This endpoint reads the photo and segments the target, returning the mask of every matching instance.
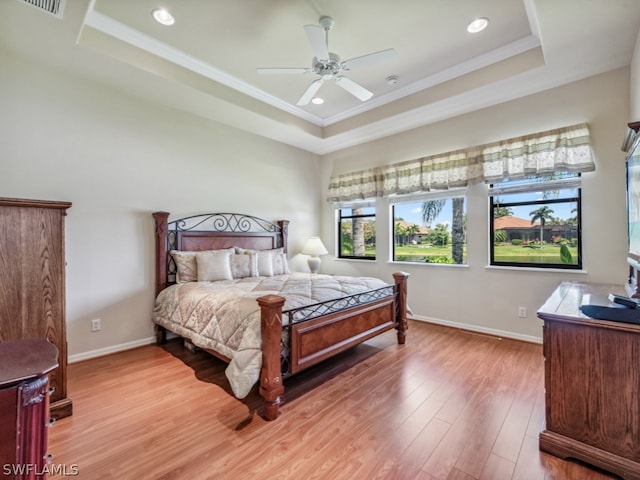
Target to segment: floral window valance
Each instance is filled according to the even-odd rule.
[[[460,187],[481,182],[490,183],[536,175],[547,175],[557,172],[586,172],[595,170],[595,164],[592,156],[588,126],[581,124],[501,141],[457,151],[451,152],[330,177],[328,201],[339,202],[370,198],[395,194],[402,194]]]

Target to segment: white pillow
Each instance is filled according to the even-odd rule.
[[[232,249],[224,251],[205,251],[196,253],[197,273],[197,278],[198,282],[205,281],[232,280],[233,278],[231,271],[231,256],[234,255]]]
[[[266,276],[268,277],[273,276],[273,250],[266,250],[264,251],[258,251],[257,255],[258,275],[261,276]]]
[[[273,275],[289,274],[290,272],[288,265],[287,256],[282,252],[272,254]]]

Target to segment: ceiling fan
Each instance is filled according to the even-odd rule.
[[[341,75],[340,72],[347,71],[380,62],[389,60],[397,55],[396,51],[392,48],[353,58],[349,60],[341,61],[338,55],[328,51],[328,32],[334,27],[335,23],[331,17],[323,16],[319,19],[320,25],[305,25],[304,27],[315,56],[312,61],[312,67],[286,68],[258,68],[257,73],[262,74],[302,74],[315,73],[321,77],[312,82],[297,102],[299,106],[307,105],[311,100],[326,80],[334,79],[336,84],[362,101],[366,101],[372,97],[373,93],[354,81]]]

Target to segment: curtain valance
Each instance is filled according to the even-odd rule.
[[[581,124],[501,141],[485,145],[407,161],[331,177],[329,186],[328,201],[333,202],[350,201],[394,194],[402,194],[460,187],[479,182],[489,183],[535,175],[548,175],[558,172],[584,172],[596,170],[592,155],[588,126]]]

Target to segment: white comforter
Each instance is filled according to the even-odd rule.
[[[317,274],[293,273],[269,277],[251,277],[213,282],[192,282],[173,285],[160,292],[156,300],[153,316],[154,322],[183,337],[191,340],[194,345],[221,353],[231,360],[225,372],[236,398],[244,398],[258,380],[262,362],[261,347],[260,313],[256,298],[269,294],[281,295],[286,299],[284,310],[300,307],[383,287],[389,285],[377,278],[336,276]]]

